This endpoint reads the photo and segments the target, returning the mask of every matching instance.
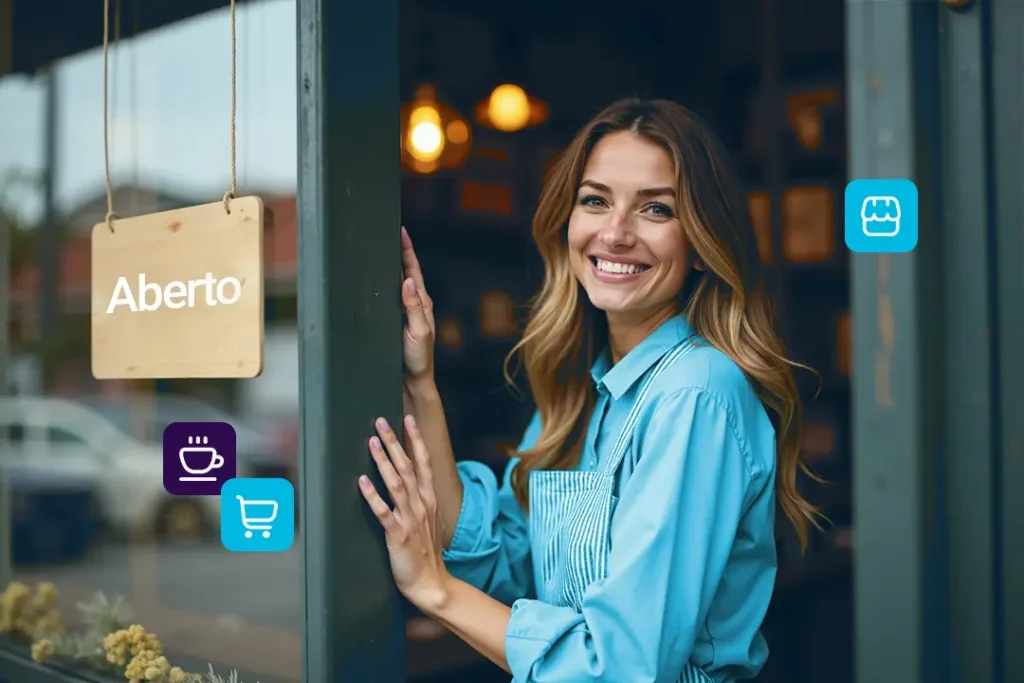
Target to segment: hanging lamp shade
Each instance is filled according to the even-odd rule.
[[[474,115],[479,124],[504,132],[513,132],[541,124],[548,119],[548,108],[545,103],[527,94],[523,88],[515,84],[505,83],[496,87],[486,99],[476,105]]]
[[[472,131],[469,122],[454,109],[438,100],[434,86],[423,85],[418,88],[414,97],[401,107],[401,158],[404,167],[416,173],[429,174],[439,170],[449,170],[457,168],[465,162],[472,147]]]

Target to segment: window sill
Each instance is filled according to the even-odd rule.
[[[0,677],[0,683],[113,683],[117,680],[98,672],[85,669],[79,670],[39,663],[31,659],[30,648],[0,639]]]

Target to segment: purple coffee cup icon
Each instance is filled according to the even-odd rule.
[[[224,482],[235,477],[237,472],[236,453],[236,434],[230,425],[222,422],[192,423],[175,422],[168,425],[164,432],[163,445],[163,477],[165,489],[173,495],[218,495]]]

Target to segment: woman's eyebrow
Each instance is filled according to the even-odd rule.
[[[611,188],[604,184],[593,180],[585,179],[580,182],[579,187],[581,188],[585,187],[589,187],[596,190],[600,192],[611,193]]]
[[[676,193],[675,189],[671,187],[657,187],[653,188],[643,189],[637,192],[637,195],[641,197],[649,197],[670,196],[675,197]]]
[[[665,187],[645,188],[637,192],[637,196],[648,198],[662,196],[675,196],[676,192],[675,188],[667,186]],[[588,179],[583,179],[579,185],[580,188],[589,187],[600,192],[611,193],[611,188],[600,182]]]

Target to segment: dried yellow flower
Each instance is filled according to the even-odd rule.
[[[34,605],[38,608],[44,609],[53,607],[56,603],[58,594],[55,585],[51,582],[42,582],[37,585],[35,596],[33,598]]]
[[[40,663],[44,662],[54,654],[55,648],[54,643],[49,640],[44,639],[33,643],[31,650],[32,659]]]
[[[152,661],[160,659],[166,664],[166,659],[162,657],[162,645],[154,634],[147,632],[143,626],[135,624],[126,629],[108,635],[103,642],[107,661],[113,664],[127,667],[126,676],[131,680],[139,680],[146,681],[155,679],[147,676],[147,669]]]
[[[154,634],[148,632],[141,625],[135,624],[128,627],[128,639],[132,654],[135,655],[145,650],[153,652],[158,656],[162,653],[162,645]]]
[[[57,589],[52,583],[44,582],[37,585],[35,595],[25,583],[15,581],[10,583],[0,595],[0,632],[15,638],[27,640],[43,637],[63,634],[63,625],[61,616],[56,607]]]
[[[152,664],[152,660],[156,657],[151,657],[150,653],[143,651],[133,657],[127,665],[125,669],[125,675],[129,680],[150,681],[156,676],[150,676]]]
[[[120,630],[107,635],[104,640],[104,649],[107,661],[118,666],[125,666],[129,658],[129,638],[127,630]]]
[[[0,633],[15,635],[22,635],[21,630],[24,624],[24,619],[23,615],[27,607],[24,602],[30,595],[30,589],[22,582],[12,581],[0,595]]]
[[[16,601],[29,595],[30,591],[27,585],[19,581],[11,581],[8,585],[4,592],[0,594],[0,598],[5,604],[9,601]]]
[[[114,633],[107,637],[105,644],[108,661],[125,666],[125,676],[131,683],[154,682],[164,683],[172,670],[167,659],[162,654],[162,647],[155,635],[148,632],[141,625],[135,624],[125,630]]]
[[[167,683],[202,683],[205,679],[204,674],[189,673],[177,666],[171,668],[167,678]]]

